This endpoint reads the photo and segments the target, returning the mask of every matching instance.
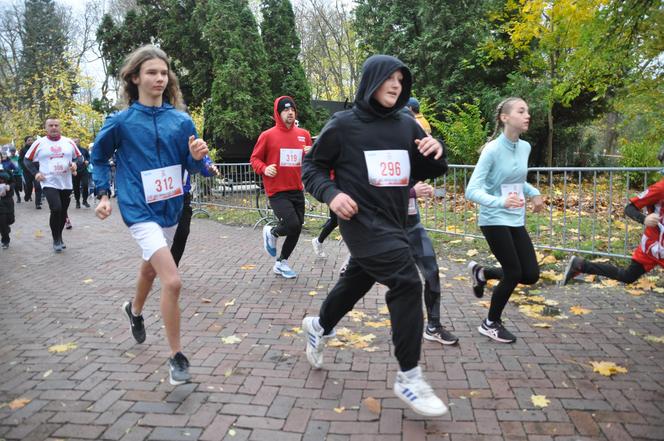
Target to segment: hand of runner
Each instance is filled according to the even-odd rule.
[[[268,165],[264,171],[264,174],[269,177],[275,177],[277,174],[277,168],[275,164],[270,164],[269,167]]]
[[[434,154],[434,159],[440,159],[443,153],[443,148],[439,141],[434,138],[430,136],[420,139],[416,139],[415,142],[418,147],[419,152],[425,157]]]
[[[103,196],[95,209],[95,213],[98,218],[103,220],[104,219],[111,215],[112,210],[112,206],[108,196]]]
[[[543,199],[541,195],[537,195],[532,198],[533,208],[533,212],[537,213],[543,210],[544,208],[544,203]]]
[[[659,215],[656,213],[650,213],[645,217],[644,224],[647,227],[655,227],[658,225],[659,221]]]
[[[338,193],[332,200],[329,205],[329,208],[340,218],[344,220],[350,220],[358,211],[358,207],[356,202],[348,195],[344,193]]]
[[[304,152],[305,154],[309,153],[309,152],[312,148],[312,146],[310,145],[306,145],[308,146],[304,146]]]
[[[433,196],[433,187],[430,185],[423,182],[417,182],[413,187],[414,190],[417,198],[428,198],[432,196]]]
[[[193,134],[189,138],[189,149],[192,156],[194,160],[201,160],[209,151],[208,147],[205,141],[199,138],[195,138]]]
[[[75,162],[71,162],[69,165],[70,170],[73,176],[76,176],[77,174],[77,165]]]
[[[523,199],[521,199],[518,195],[514,194],[511,194],[506,198],[505,203],[505,208],[511,209],[514,208],[519,208],[523,207],[525,203]]]
[[[45,177],[41,172],[38,172],[35,176],[35,180],[42,182],[45,181],[46,178]]]
[[[207,168],[208,172],[212,175],[214,176],[218,176],[219,175],[219,171],[215,164],[210,164]]]

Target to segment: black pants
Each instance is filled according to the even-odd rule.
[[[5,213],[0,215],[0,240],[2,244],[10,244],[10,234],[11,230],[10,225],[14,223],[14,214]]]
[[[191,197],[191,193],[186,193],[184,197],[184,205],[173,240],[171,248],[171,253],[177,266],[178,266],[184,252],[190,231],[190,227],[192,216]]]
[[[17,198],[17,201],[19,202],[21,201],[21,197],[20,192],[23,191],[23,177],[21,176],[16,175],[15,177],[14,175],[14,190],[16,194]]]
[[[70,201],[70,197],[72,190],[61,190],[50,187],[44,187],[43,191],[48,203],[50,211],[50,220],[49,222],[52,234],[53,240],[57,242],[62,240],[62,232],[64,228],[68,208]]]
[[[74,197],[77,203],[81,202],[80,201],[81,193],[82,191],[83,201],[86,202],[89,195],[89,182],[90,176],[88,172],[80,172],[73,176],[72,177],[73,189]]]
[[[492,321],[500,320],[503,310],[516,286],[520,283],[525,284],[535,284],[539,278],[539,268],[533,245],[525,227],[489,226],[482,226],[481,229],[492,252],[502,266],[497,268],[484,268],[485,279],[500,279],[499,283],[494,287],[488,317]]]
[[[322,244],[331,233],[338,225],[338,220],[337,216],[334,212],[330,210],[329,213],[329,217],[323,226],[320,233],[318,237],[318,242]]]
[[[325,334],[329,334],[336,325],[373,286],[376,281],[387,286],[386,301],[392,325],[392,338],[395,349],[395,355],[402,371],[407,371],[417,366],[420,356],[423,324],[421,291],[422,287],[415,263],[409,249],[404,248],[391,251],[375,256],[360,258],[351,257],[346,270],[329,293],[320,309],[320,322]]]
[[[276,194],[269,198],[270,205],[275,215],[279,220],[279,224],[272,229],[272,234],[278,237],[286,236],[278,260],[284,260],[289,258],[299,239],[304,220],[305,204],[303,191],[284,191]]]
[[[25,193],[25,199],[28,200],[32,198],[33,186],[35,193],[35,205],[40,207],[42,198],[42,188],[40,182],[35,180],[33,175],[29,174],[31,173],[24,172]]]
[[[647,272],[643,265],[632,259],[630,265],[625,268],[621,268],[610,264],[589,262],[584,259],[583,264],[581,269],[584,274],[593,274],[603,276],[629,284],[634,282]]]
[[[441,295],[439,269],[436,256],[433,245],[422,224],[418,223],[408,229],[408,238],[411,252],[416,264],[423,276],[425,282],[424,289],[424,298],[427,315],[428,326],[431,328],[441,326],[440,319],[440,301]]]

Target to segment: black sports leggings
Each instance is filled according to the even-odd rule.
[[[318,242],[323,243],[329,235],[338,225],[338,220],[337,216],[334,212],[330,210],[328,219],[323,226],[320,233],[318,237]]]
[[[295,190],[297,191],[286,191],[275,194],[269,198],[270,205],[275,215],[279,220],[279,224],[272,229],[272,234],[278,237],[286,236],[280,255],[278,260],[284,260],[289,258],[299,239],[304,219],[305,205],[304,192]]]
[[[589,262],[584,259],[581,269],[583,273],[599,275],[603,276],[629,284],[634,282],[647,272],[643,265],[632,259],[630,265],[624,269],[610,264]]]
[[[499,283],[494,287],[488,317],[490,321],[497,321],[501,319],[502,312],[515,288],[519,283],[526,284],[535,284],[539,278],[539,268],[535,252],[530,238],[525,227],[491,226],[482,226],[481,229],[492,252],[499,262],[501,267],[484,268],[484,273],[486,280],[493,279],[500,279]]]
[[[49,222],[52,235],[54,241],[62,241],[62,232],[64,228],[68,208],[70,201],[70,196],[73,190],[61,190],[50,187],[43,187],[42,191],[46,198],[50,209],[50,220]]]

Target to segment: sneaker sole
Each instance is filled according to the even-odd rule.
[[[395,395],[402,401],[414,412],[419,415],[430,417],[437,417],[445,415],[449,410],[446,405],[442,411],[443,412],[429,412],[415,408],[412,402],[407,398],[395,392]]]
[[[423,338],[426,340],[437,342],[444,345],[453,345],[457,344],[459,340],[449,341],[444,340],[428,334],[427,333],[423,333]]]
[[[174,380],[169,373],[169,383],[174,386],[185,384],[190,382],[191,380],[192,379],[184,380]]]
[[[570,277],[566,282],[565,280],[572,269],[573,262],[575,257],[571,257],[567,263],[567,264],[563,273],[563,278],[559,281],[559,286],[564,286],[568,284],[575,276]]]
[[[502,339],[500,338],[492,335],[487,331],[482,328],[482,326],[478,326],[478,331],[483,335],[495,341],[502,343],[514,343],[517,339],[511,340]]]
[[[278,275],[280,275],[285,278],[288,279],[292,279],[297,277],[297,274],[289,275],[287,275],[282,272],[278,270],[273,268],[273,272]]]

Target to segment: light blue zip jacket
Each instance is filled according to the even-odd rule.
[[[162,227],[171,227],[178,223],[183,205],[183,195],[149,204],[146,202],[140,172],[180,164],[184,175],[185,168],[190,173],[200,172],[203,167],[203,160],[195,161],[189,152],[188,141],[190,135],[197,135],[192,119],[185,113],[177,110],[165,101],[161,107],[150,107],[134,102],[129,108],[108,117],[94,142],[91,157],[93,168],[93,178],[96,188],[100,190],[108,190],[110,182],[110,169],[109,160],[116,151],[116,179],[118,192],[118,202],[123,220],[127,226],[142,222],[155,222]]]
[[[519,139],[516,143],[509,140],[503,133],[498,138],[487,143],[482,152],[466,188],[465,198],[480,205],[478,222],[479,226],[507,226],[514,227],[523,226],[525,221],[525,207],[518,209],[508,209],[504,207],[507,196],[502,196],[501,184],[523,184],[523,192],[526,199],[540,194],[538,190],[526,181],[529,155],[531,150],[530,143]]]

